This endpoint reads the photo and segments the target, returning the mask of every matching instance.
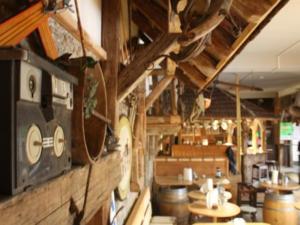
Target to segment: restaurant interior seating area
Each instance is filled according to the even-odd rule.
[[[8,0],[0,0],[0,64],[1,122],[0,193],[0,225],[203,225],[207,224],[256,225],[300,225],[300,9],[300,0]]]

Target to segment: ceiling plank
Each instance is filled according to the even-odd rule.
[[[49,58],[54,60],[55,59],[58,57],[58,51],[56,45],[52,36],[52,34],[51,30],[49,26],[48,20],[45,20],[38,28],[38,30],[41,40],[43,46],[46,54]]]
[[[176,74],[175,72],[177,78],[182,81],[186,84],[187,84],[192,87],[197,87],[197,89],[201,87],[205,84],[205,80],[201,79],[200,77],[196,76],[195,75],[190,73],[186,73],[182,71],[181,66],[179,70],[177,67]]]
[[[159,82],[152,91],[147,97],[145,101],[145,109],[147,110],[151,107],[154,102],[161,94],[170,83],[173,80],[174,76],[167,75],[160,81]]]
[[[197,26],[189,31],[181,38],[180,43],[183,46],[187,46],[196,41],[202,38],[209,33],[213,31],[216,27],[220,25],[220,23],[224,20],[226,13],[220,13],[223,12],[228,12],[232,4],[232,0],[224,0],[222,1],[212,1],[212,5],[211,8],[213,8],[212,12],[207,16],[203,22],[202,22]]]
[[[136,8],[147,17],[147,19],[157,27],[160,31],[167,32],[168,30],[168,16],[167,12],[162,9],[164,8],[162,8],[155,3],[148,0],[133,0],[133,2]]]
[[[138,26],[141,31],[147,35],[153,40],[157,38],[159,36],[160,32],[157,28],[152,26],[149,22],[149,21],[143,14],[136,10],[135,9],[132,13],[132,19],[134,23]]]
[[[120,18],[121,4],[119,0],[102,0],[102,43],[103,47],[107,50],[107,61],[103,65],[103,74],[106,82],[107,96],[107,102],[109,102],[107,112],[108,112],[108,116],[111,121],[114,128],[117,126],[119,120],[117,96],[118,92],[118,75],[119,69],[120,45],[119,40],[121,29],[120,31],[120,26],[121,26],[119,22]],[[111,16],[113,13],[114,17]]]
[[[196,57],[191,60],[190,60],[193,65],[207,77],[214,73],[216,70],[216,66],[218,62],[218,61],[212,58],[208,53],[204,52],[203,53]]]
[[[53,17],[57,23],[58,23],[68,31],[74,37],[79,41],[80,41],[80,34],[79,32],[77,23],[69,11],[65,11],[63,12],[54,14]],[[104,50],[100,44],[94,42],[91,38],[89,34],[83,29],[84,43],[86,48],[90,51],[100,60],[105,60],[107,59],[107,55],[105,50]]]
[[[120,101],[124,99],[128,94],[134,90],[137,86],[145,77],[151,73],[152,69],[156,67],[160,63],[163,61],[164,57],[161,55],[166,55],[170,53],[177,44],[177,40],[178,36],[177,34],[163,34],[152,43],[143,49],[137,54],[135,58],[127,67],[123,69],[119,75],[118,84],[118,100]]]
[[[181,62],[179,63],[178,64],[178,65],[183,72],[188,75],[191,76],[195,77],[202,80],[203,81],[205,81],[207,78],[207,76],[200,71],[193,65],[188,62]]]
[[[43,6],[42,2],[39,2],[20,13],[4,22],[0,26],[0,46],[14,46],[18,44],[31,33],[36,29],[43,23],[48,20],[49,15],[44,13]]]
[[[244,29],[240,35],[232,45],[230,49],[230,53],[224,59],[219,62],[214,73],[210,74],[210,75],[204,85],[201,86],[201,89],[203,89],[209,85],[215,78],[236,55],[248,42],[251,39],[257,34],[257,30],[261,30],[264,25],[268,22],[269,22],[272,17],[289,1],[287,0],[271,0],[273,1],[264,0],[264,2],[271,2],[274,4],[268,8],[263,15],[262,15],[257,23],[251,23]],[[251,0],[247,0],[244,2],[251,2]]]

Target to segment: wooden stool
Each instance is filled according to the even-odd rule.
[[[257,209],[249,205],[244,205],[240,206],[241,211],[241,215],[246,214],[250,214],[252,222],[255,222],[256,221],[256,217]]]

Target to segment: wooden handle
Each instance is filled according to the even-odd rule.
[[[99,119],[108,124],[111,124],[111,120],[104,116],[98,112],[94,110],[92,111],[92,115]]]
[[[42,142],[36,141],[34,141],[33,145],[36,146],[42,146]]]

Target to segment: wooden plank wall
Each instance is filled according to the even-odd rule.
[[[73,224],[74,214],[70,214],[70,210],[71,199],[73,199],[80,212],[83,206],[85,196],[89,165],[73,169],[68,173],[39,186],[30,191],[23,193],[11,198],[5,199],[1,199],[0,204],[0,221],[5,221],[5,225],[13,225],[20,224],[24,225],[39,224],[47,224],[51,225],[58,224],[70,225]],[[96,164],[92,168],[89,188],[85,213],[81,224],[86,224],[101,207],[104,202],[110,197],[112,190],[116,187],[120,180],[121,176],[121,170],[120,163],[121,157],[119,152],[114,152],[103,158]]]

